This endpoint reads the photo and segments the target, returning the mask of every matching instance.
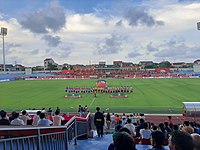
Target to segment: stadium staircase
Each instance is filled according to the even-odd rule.
[[[102,137],[97,137],[95,134],[93,138],[91,138],[84,140],[77,140],[77,144],[75,146],[74,143],[70,144],[69,146],[69,150],[95,150],[93,149],[98,150],[106,150],[110,144],[111,142],[112,144],[112,134],[103,134],[105,135],[101,138]]]

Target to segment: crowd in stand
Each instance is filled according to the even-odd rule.
[[[136,144],[151,145],[153,146],[152,150],[165,150],[165,146],[169,146],[170,150],[200,150],[200,126],[194,122],[184,121],[184,124],[173,124],[171,116],[168,116],[169,120],[163,123],[155,124],[151,122],[146,121],[144,114],[132,114],[128,115],[124,114],[120,115],[114,113],[110,114],[111,113],[104,114],[100,112],[100,108],[98,106],[96,109],[97,111],[94,116],[94,122],[97,128],[98,134],[99,137],[103,137],[103,125],[108,129],[114,129],[115,131],[113,135],[113,143],[109,144],[108,150],[136,150]],[[0,111],[0,125],[11,125],[20,126],[27,125],[28,120],[32,119],[32,125],[35,126],[51,126],[49,125],[57,126],[61,125],[61,121],[65,119],[60,115],[60,109],[58,106],[54,113],[51,108],[46,112],[44,108],[37,112],[32,118],[28,116],[25,110],[21,112],[21,116],[18,112],[14,112],[8,117],[6,112],[3,110]],[[89,111],[86,104],[84,108],[79,104],[78,111],[80,116],[84,115]],[[52,116],[52,119],[46,117],[48,116]]]
[[[154,78],[165,77],[178,78],[182,77],[186,78],[189,77],[189,76],[185,74],[181,74],[178,72],[171,72],[173,71],[168,72],[164,71],[165,72],[157,72],[156,69],[146,70],[147,69],[143,69],[141,70],[122,70],[124,71],[118,70],[109,70],[110,74],[109,75],[110,78]],[[105,70],[74,70],[74,72],[70,74],[68,74],[74,78],[90,78],[90,76],[96,76],[98,78],[103,78],[108,76],[107,71]]]
[[[50,107],[47,113],[44,108],[39,111],[33,116],[32,117],[27,114],[26,110],[24,110],[21,112],[21,116],[19,112],[13,112],[12,111],[11,116],[8,117],[6,112],[3,110],[0,111],[0,125],[7,125],[20,126],[27,125],[27,122],[30,120],[32,120],[32,125],[35,126],[51,126],[49,125],[57,126],[61,125],[61,121],[65,119],[60,114],[60,110],[58,106],[56,110],[53,115],[53,113]]]
[[[114,114],[110,115],[108,112],[105,116],[106,128],[110,128],[114,127],[115,131],[113,135],[113,142],[108,148],[108,150],[134,150],[136,144],[151,145],[153,146],[152,150],[165,150],[165,146],[169,146],[170,150],[200,150],[200,130],[199,125],[194,122],[184,121],[184,123],[179,125],[173,123],[170,115],[168,121],[161,123],[157,125],[153,123],[145,121],[144,115],[140,115],[136,114],[127,115],[123,114],[123,115]]]

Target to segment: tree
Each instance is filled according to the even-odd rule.
[[[168,61],[164,61],[160,63],[159,64],[159,68],[171,68],[172,66],[170,62]]]
[[[57,65],[55,65],[51,63],[49,63],[48,66],[47,70],[58,70]]]

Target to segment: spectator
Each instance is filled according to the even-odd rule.
[[[121,118],[122,120],[122,124],[124,125],[125,124],[127,120],[127,116],[125,114],[124,112]]]
[[[65,119],[63,117],[59,115],[60,113],[60,111],[56,111],[55,114],[55,116],[53,116],[53,126],[60,126],[61,125],[61,121]]]
[[[52,109],[50,107],[47,112],[47,113],[50,117],[52,114]]]
[[[145,122],[143,124],[143,129],[140,130],[140,134],[142,139],[150,139],[151,135],[151,131],[148,126],[148,124],[149,123]]]
[[[108,129],[110,129],[111,122],[111,118],[110,113],[107,113],[106,118],[106,124]]]
[[[125,128],[129,129],[129,131],[130,131],[132,136],[135,136],[135,126],[131,123],[131,119],[127,119],[127,124],[124,125]]]
[[[41,111],[37,111],[37,113],[38,114],[34,115],[32,124],[33,126],[37,126],[38,122],[40,118],[39,116],[41,113]]]
[[[116,124],[118,124],[120,120],[120,116],[117,114],[114,115],[116,116],[115,119]]]
[[[140,119],[140,123],[136,128],[136,137],[140,137],[140,129],[144,129],[143,128],[144,119]]]
[[[123,126],[122,127],[122,122],[121,119],[115,127],[115,132],[118,132]]]
[[[79,104],[78,111],[80,115],[81,118],[84,114],[84,108],[80,105]]]
[[[40,120],[39,120],[37,125],[40,126],[50,126],[52,123],[52,121],[48,119],[45,118],[45,113],[41,113],[40,116]]]
[[[59,111],[60,114],[60,109],[61,108],[57,107],[55,112],[58,111]]]
[[[158,131],[153,131],[151,134],[151,145],[153,146],[151,150],[164,150],[164,149],[163,145],[165,140],[165,136],[162,131],[156,130]]]
[[[192,127],[188,126],[184,126],[181,130],[181,131],[186,132],[190,134],[194,133],[194,129]]]
[[[159,130],[164,133],[166,139],[168,139],[168,135],[166,129],[165,131],[164,125],[165,124],[161,123],[159,125]]]
[[[168,122],[164,122],[164,127],[168,134],[169,135],[172,131],[172,130],[169,126]]]
[[[179,128],[180,127],[176,124],[174,125],[173,126],[173,131],[177,131]]]
[[[158,126],[154,125],[152,127],[152,131],[154,131],[158,130]]]
[[[12,120],[10,124],[13,125],[19,126],[24,125],[24,121],[20,119],[19,118],[19,113],[15,113],[14,116],[14,120]]]
[[[190,134],[185,132],[179,131],[173,131],[172,133],[171,131],[171,136],[169,138],[169,144],[170,150],[193,150],[194,146],[192,138]]]
[[[99,138],[100,136],[103,137],[103,132],[104,120],[104,116],[102,112],[100,112],[100,108],[98,107],[97,106],[96,111],[94,118],[94,123],[96,127],[98,136]]]
[[[116,124],[115,120],[115,116],[116,117],[114,113],[113,112],[110,118],[111,120],[111,127],[115,127],[115,122]]]
[[[44,107],[41,109],[41,113],[46,113],[46,111]]]
[[[137,123],[136,118],[135,112],[131,117],[133,125],[134,124],[136,124]]]
[[[122,127],[119,131],[114,133],[113,136],[113,142],[118,132],[125,132],[129,134],[130,136],[131,134],[131,133],[129,129]],[[114,143],[111,143],[108,148],[108,150],[115,150],[115,146]]]
[[[135,150],[135,148],[134,139],[126,132],[119,132],[117,133],[116,134],[116,135],[114,139],[115,150]]]
[[[168,125],[171,126],[173,125],[172,118],[171,116],[168,116]]]
[[[20,119],[24,121],[24,125],[27,125],[27,120],[30,120],[31,119],[27,114],[26,110],[23,110],[22,112],[22,116],[19,117]]]
[[[88,113],[89,109],[88,109],[87,105],[85,105],[84,110],[85,113]]]
[[[17,112],[13,111],[11,114],[11,117],[10,115],[9,120],[10,122],[15,119],[14,114]]]
[[[0,117],[1,115],[0,124],[1,125],[10,125],[10,121],[7,119],[6,114],[8,114],[4,111],[1,111]]]
[[[192,150],[200,150],[200,135],[196,133],[195,133],[191,134],[191,135],[193,139],[194,149]]]
[[[184,121],[183,127],[182,127],[181,131],[186,132],[190,134],[194,133],[194,127],[193,129],[190,125],[190,122],[188,121]]]

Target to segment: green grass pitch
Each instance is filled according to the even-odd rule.
[[[133,87],[134,91],[133,93],[128,93],[128,98],[109,98],[111,94],[103,93],[98,93],[95,99],[93,94],[81,94],[82,98],[77,99],[69,98],[64,98],[65,93],[66,95],[65,89],[67,85],[73,87],[92,87],[96,86],[97,79],[92,79],[90,80],[54,80],[32,81],[17,81],[0,83],[0,108],[9,111],[18,110],[33,108],[40,109],[44,106],[47,110],[50,107],[55,110],[58,105],[61,109],[61,111],[76,111],[79,104],[85,106],[83,105],[88,105],[89,109],[94,113],[95,107],[100,106],[103,110],[107,111],[109,107],[109,112],[127,112],[134,113],[132,112],[141,113],[181,113],[182,107],[183,106],[182,102],[186,101],[191,102],[200,101],[200,79],[106,79],[108,86],[114,87],[121,86],[126,86]]]

